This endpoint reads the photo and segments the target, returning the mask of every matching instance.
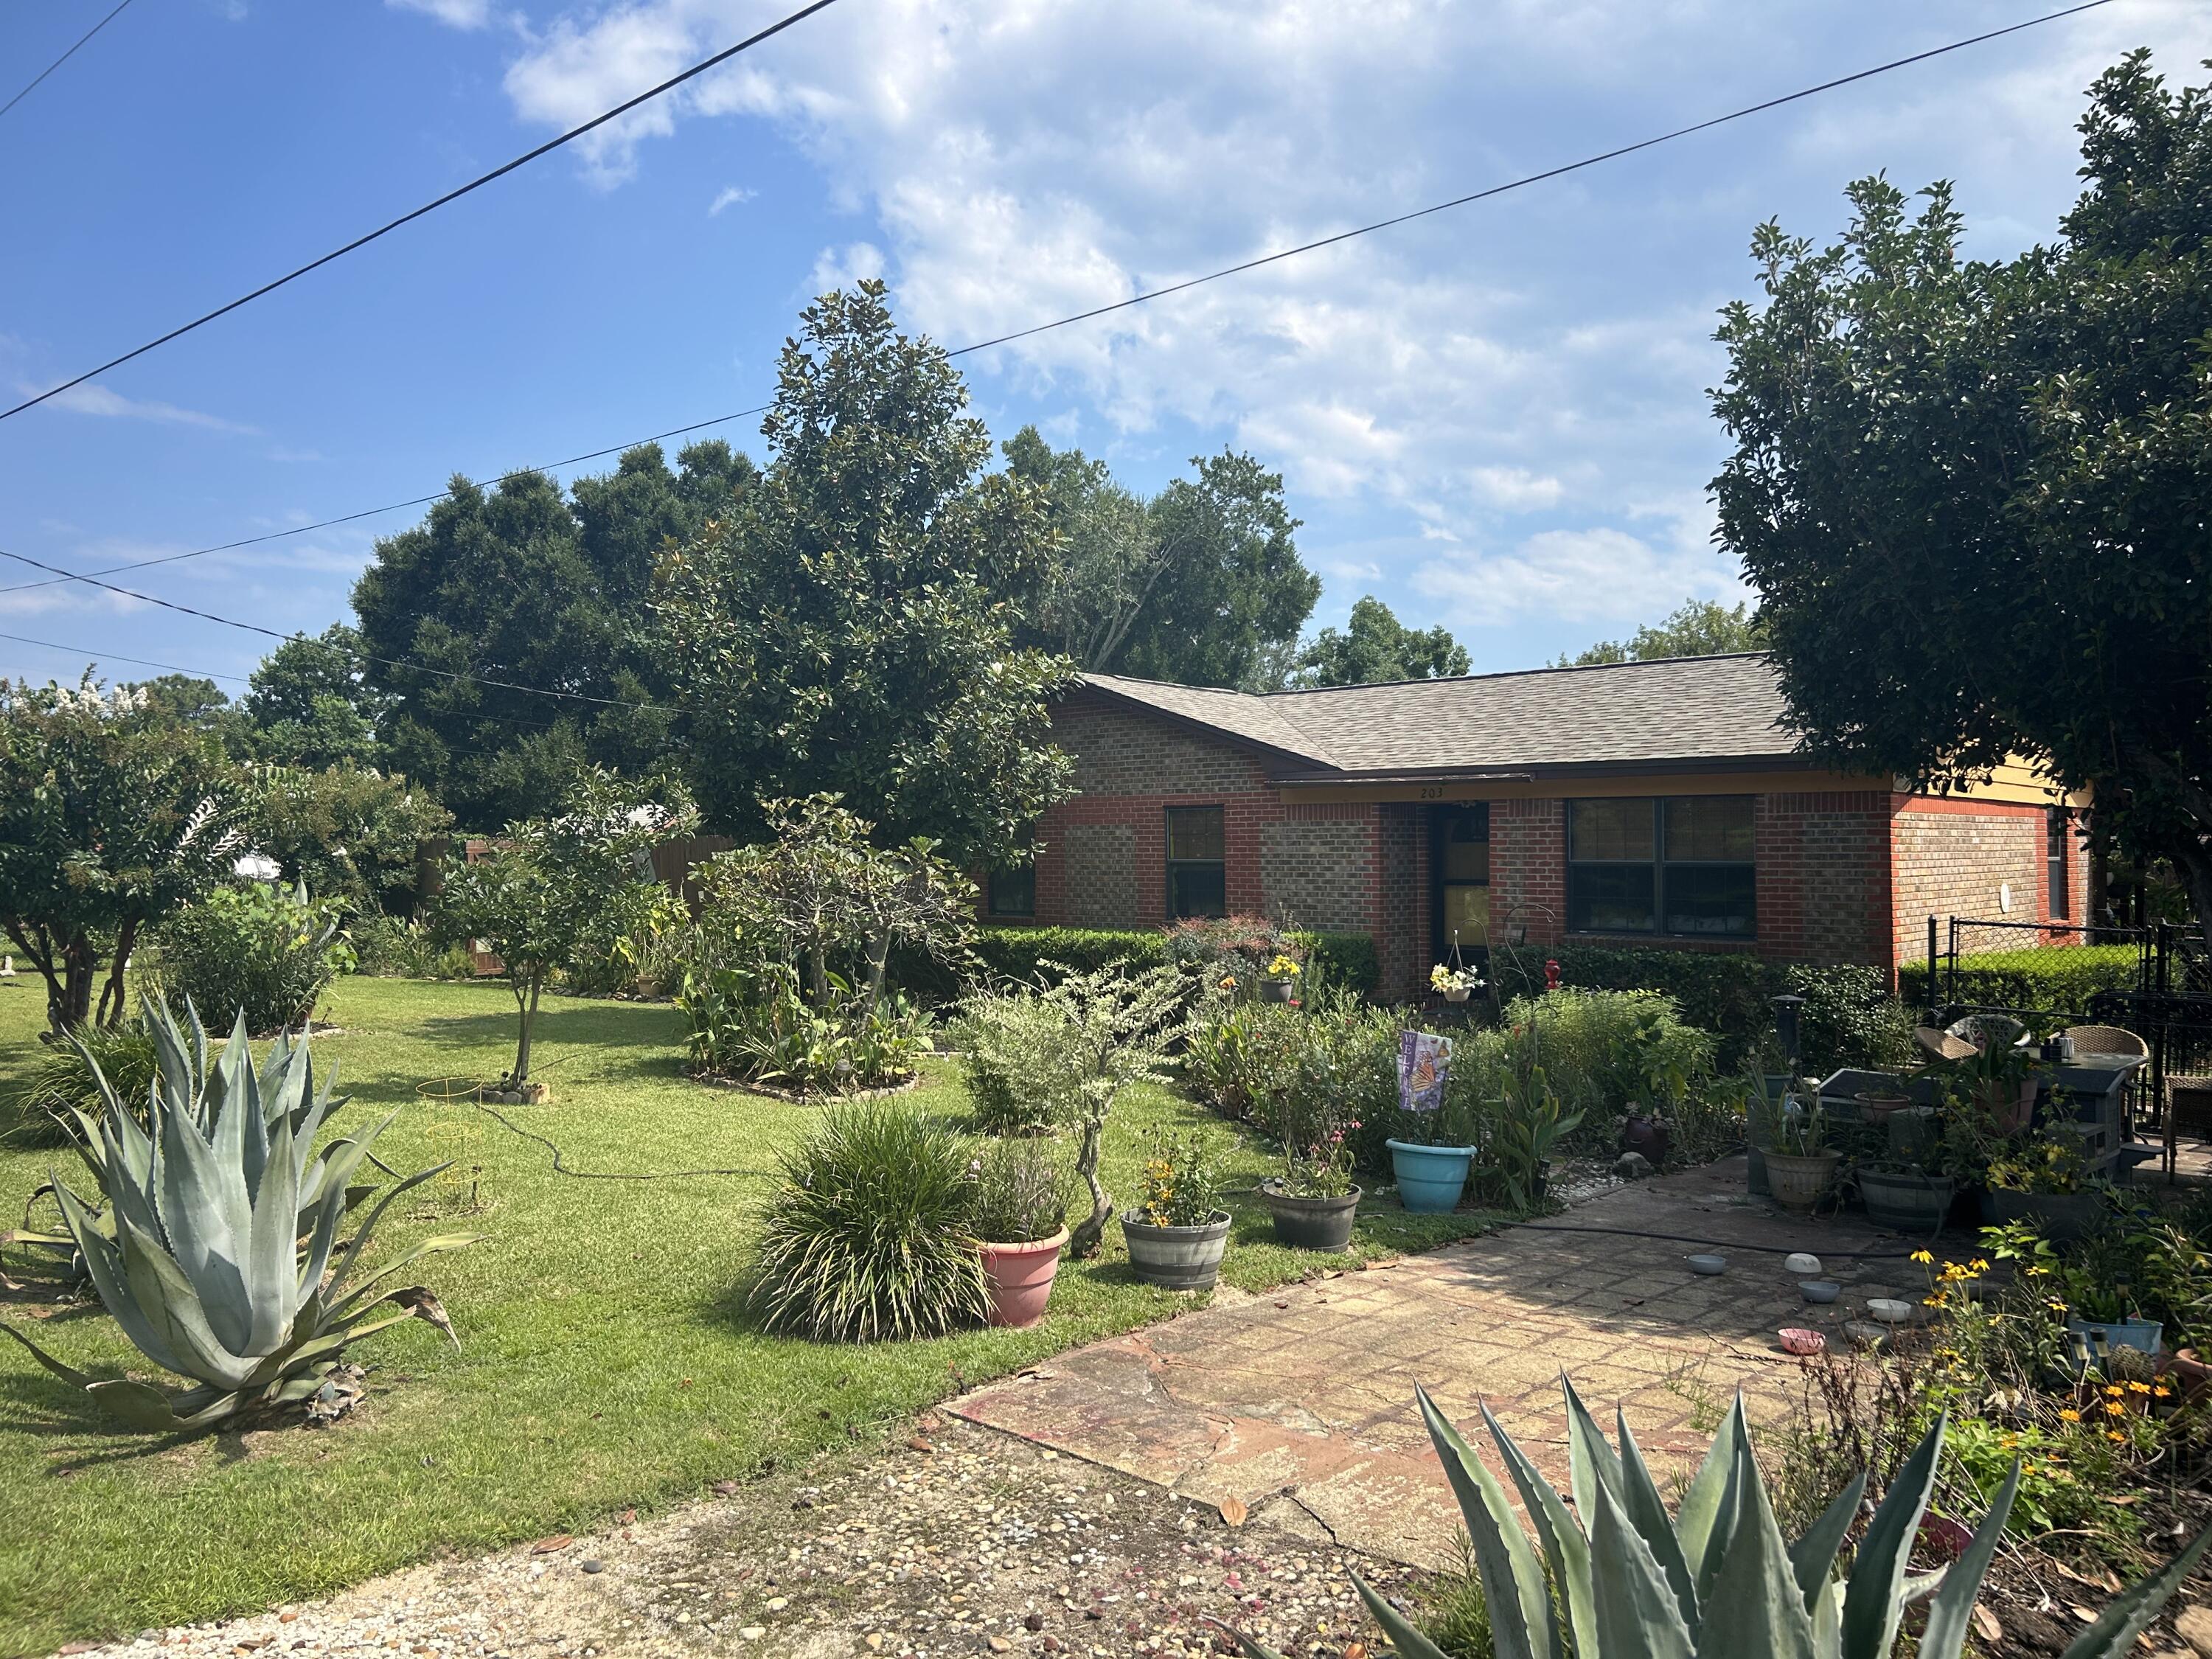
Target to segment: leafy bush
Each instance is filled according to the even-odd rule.
[[[0,1139],[19,1145],[61,1146],[70,1142],[70,1113],[97,1120],[106,1099],[93,1071],[94,1063],[118,1099],[142,1115],[156,1072],[155,1040],[137,1018],[130,1018],[112,1028],[88,1024],[76,1032],[76,1042],[61,1042],[40,1046],[29,1076],[6,1101],[7,1122]]]
[[[1075,1042],[1074,1016],[1066,1001],[1030,986],[1005,994],[979,993],[969,998],[951,1031],[953,1044],[965,1053],[964,1078],[977,1129],[993,1136],[1030,1135],[1073,1126],[1084,1114],[1083,1054]]]
[[[904,1103],[868,1102],[830,1108],[814,1133],[783,1159],[787,1180],[769,1206],[756,1298],[769,1329],[830,1341],[928,1337],[984,1321],[988,1307],[986,1285],[974,1227],[975,1193],[967,1148],[948,1130]]]
[[[335,765],[320,771],[279,766],[258,769],[249,833],[257,849],[276,860],[286,880],[305,883],[311,890],[341,901],[352,915],[399,913],[419,899],[418,876],[422,844],[442,836],[453,824],[450,812],[406,778],[353,765]]]
[[[340,931],[342,907],[332,900],[310,900],[304,886],[288,890],[272,884],[256,884],[249,887],[217,889],[164,924],[156,936],[157,952],[151,976],[166,1000],[180,1006],[188,1000],[208,1025],[222,1027],[243,1009],[248,1030],[258,1034],[305,1025],[332,978],[355,965],[352,945]]]
[[[1140,969],[1170,962],[1169,933],[1158,928],[1109,929],[1001,924],[981,928],[970,944],[971,954],[986,978],[994,983],[1038,984],[1054,982],[1067,972],[1089,973],[1118,961]],[[1364,996],[1374,996],[1380,984],[1380,964],[1372,939],[1364,933],[1345,932],[1302,932],[1289,935],[1316,982],[1345,988]],[[959,988],[957,971],[915,951],[894,957],[900,983],[934,996],[951,995]]]
[[[778,1087],[802,1094],[839,1094],[899,1085],[914,1076],[931,1047],[927,1017],[894,993],[874,1003],[832,974],[827,1004],[810,1003],[800,993],[797,969],[787,963],[769,962],[750,966],[687,969],[675,1000],[690,1023],[689,1050],[695,1076]]]
[[[1961,957],[1949,981],[1953,1000],[1968,1004],[2059,1013],[2079,1018],[2086,1017],[2089,1000],[2100,992],[2132,990],[2137,983],[2140,956],[2133,945],[2052,946]],[[1930,1006],[1931,992],[1926,963],[1915,963],[1899,969],[1900,994],[1915,1006]]]
[[[417,921],[366,912],[356,917],[347,931],[356,956],[356,971],[363,975],[430,980],[464,980],[474,977],[474,957],[465,945],[441,940],[434,931]]]
[[[1540,1067],[1568,1112],[1587,1114],[1595,1128],[1636,1103],[1660,1110],[1707,1083],[1713,1071],[1715,1046],[1710,1035],[1686,1024],[1672,998],[1653,992],[1564,989],[1532,998],[1516,998],[1505,1008],[1504,1023],[1454,1045],[1451,1088],[1480,1101],[1495,1100],[1523,1085],[1532,1068]]]
[[[1213,996],[1190,1025],[1181,1061],[1184,1085],[1197,1099],[1231,1117],[1251,1120],[1283,1144],[1287,1158],[1299,1142],[1310,1149],[1318,1140],[1346,1147],[1355,1167],[1382,1168],[1388,1162],[1382,1146],[1398,1118],[1396,1069],[1400,1026],[1396,1014],[1366,1005],[1347,990],[1324,988],[1298,1006]]]
[[[1307,953],[1304,945],[1292,933],[1261,915],[1237,915],[1218,918],[1188,918],[1175,922],[1167,933],[1169,959],[1211,984],[1227,975],[1246,983],[1262,976],[1270,963],[1285,957],[1303,966]]]
[[[1746,955],[1674,950],[1559,945],[1497,951],[1492,965],[1501,996],[1536,995],[1543,990],[1542,963],[1557,961],[1562,986],[1591,989],[1657,991],[1674,999],[1685,1021],[1717,1038],[1716,1064],[1725,1072],[1741,1068],[1775,1031],[1772,997],[1787,993],[1808,999],[1801,1020],[1804,1065],[1820,1076],[1844,1066],[1881,1068],[1908,1058],[1912,1018],[1888,992],[1884,971],[1871,966],[1783,964]]]
[[[1200,1226],[1212,1222],[1220,1211],[1223,1182],[1220,1154],[1211,1139],[1201,1132],[1181,1133],[1157,1127],[1151,1136],[1151,1147],[1140,1177],[1139,1199],[1133,1213],[1152,1226]]]
[[[1070,1190],[1068,1175],[1051,1143],[1036,1139],[995,1139],[987,1144],[972,1162],[975,1185],[973,1228],[978,1238],[998,1243],[1024,1243],[1049,1238],[1065,1225]]]

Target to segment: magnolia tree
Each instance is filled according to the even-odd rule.
[[[202,896],[227,877],[241,844],[236,833],[246,807],[240,780],[212,738],[177,725],[138,690],[99,689],[88,677],[76,688],[0,682],[0,929],[46,981],[49,1024],[57,1033],[119,1018],[124,1008],[123,975],[141,931]],[[108,971],[94,1006],[104,954]]]
[[[510,823],[502,836],[472,860],[464,854],[449,862],[437,908],[441,932],[452,939],[481,939],[499,958],[518,1005],[519,1030],[515,1063],[503,1086],[517,1091],[528,1087],[534,1025],[544,986],[598,941],[629,935],[642,918],[665,914],[675,901],[653,877],[649,851],[659,842],[691,832],[696,817],[689,803],[595,770],[583,777],[557,815]]]
[[[694,872],[711,925],[734,932],[751,946],[786,956],[804,972],[809,998],[819,1007],[830,1000],[832,963],[857,960],[866,974],[866,1006],[872,1012],[879,1006],[892,950],[902,944],[918,948],[941,960],[963,959],[973,931],[975,887],[923,837],[887,849],[871,843],[872,823],[841,805],[836,795],[819,794],[803,800],[780,799],[764,804],[774,840],[718,854]]]

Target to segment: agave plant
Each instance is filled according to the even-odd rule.
[[[422,1287],[377,1288],[423,1256],[473,1243],[473,1235],[445,1236],[422,1241],[351,1286],[376,1224],[398,1195],[441,1172],[429,1169],[389,1187],[348,1242],[337,1237],[349,1209],[348,1184],[391,1116],[363,1133],[313,1144],[333,1106],[327,1078],[317,1087],[306,1039],[279,1038],[257,1073],[242,1018],[211,1066],[196,1016],[189,1044],[163,1005],[147,1006],[161,1060],[143,1123],[101,1077],[104,1109],[96,1120],[85,1114],[86,1157],[107,1199],[99,1214],[58,1179],[52,1183],[64,1224],[104,1304],[144,1356],[198,1385],[174,1395],[131,1379],[94,1379],[57,1360],[11,1326],[0,1325],[46,1367],[132,1427],[169,1431],[209,1428],[250,1409],[308,1399],[351,1341],[412,1316],[453,1334],[437,1300]]]
[[[1932,1491],[1946,1428],[1941,1419],[1904,1465],[1858,1540],[1844,1576],[1835,1567],[1865,1497],[1862,1473],[1794,1545],[1784,1542],[1754,1459],[1741,1396],[1671,1519],[1623,1415],[1615,1450],[1565,1380],[1572,1510],[1487,1410],[1482,1417],[1534,1525],[1541,1549],[1514,1516],[1506,1491],[1424,1391],[1419,1407],[1464,1516],[1499,1659],[1887,1659],[1909,1606],[1929,1603],[1917,1650],[1919,1659],[1957,1659],[2020,1480],[2018,1463],[1957,1560],[1939,1572],[1913,1575],[1908,1558]],[[2209,1528],[2160,1571],[2125,1592],[2067,1649],[2062,1659],[2113,1659],[2128,1650],[2195,1566],[2212,1534]],[[1446,1659],[1440,1650],[1354,1574],[1357,1589],[1403,1659]],[[1279,1657],[1241,1635],[1242,1650],[1254,1659]]]

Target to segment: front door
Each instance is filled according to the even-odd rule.
[[[1449,961],[1454,943],[1468,957],[1486,949],[1489,927],[1489,814],[1486,802],[1431,807],[1432,841],[1431,860],[1436,952],[1439,960]]]

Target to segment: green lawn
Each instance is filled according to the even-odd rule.
[[[548,1152],[464,1103],[422,1098],[419,1083],[496,1075],[512,1056],[512,1002],[503,987],[349,979],[329,1002],[342,1032],[315,1042],[356,1103],[342,1123],[399,1109],[378,1152],[402,1170],[452,1159],[457,1174],[388,1217],[377,1243],[386,1253],[425,1233],[471,1227],[489,1236],[474,1249],[422,1264],[461,1338],[459,1354],[418,1323],[370,1339],[352,1357],[371,1366],[369,1400],[340,1426],[160,1442],[106,1431],[84,1401],[11,1344],[0,1352],[0,1653],[253,1609],[323,1592],[429,1556],[591,1526],[622,1506],[660,1506],[851,1437],[1055,1350],[1173,1315],[1189,1303],[1131,1279],[1114,1228],[1103,1261],[1063,1267],[1048,1321],[1028,1333],[978,1332],[913,1345],[823,1346],[762,1334],[744,1301],[759,1212],[775,1182],[775,1157],[813,1121],[813,1109],[690,1084],[682,1074],[679,1016],[668,1007],[556,999],[540,1020],[538,1063],[555,1100],[507,1115],[558,1141],[574,1169],[606,1171],[737,1167],[750,1175],[645,1182],[581,1180],[554,1174]],[[62,1359],[97,1372],[145,1369],[95,1301],[37,1322],[36,1333]],[[1255,1290],[1339,1262],[1273,1246],[1258,1202],[1242,1198],[1224,1279]],[[1481,1230],[1482,1217],[1419,1218],[1375,1203],[1354,1244],[1367,1257],[1424,1247]],[[1188,1102],[1150,1093],[1127,1104],[1108,1137],[1109,1184],[1127,1195],[1146,1126],[1203,1116]],[[21,1074],[44,1017],[41,989],[27,976],[0,989],[0,1090]],[[10,1224],[48,1168],[82,1179],[66,1149],[0,1149],[0,1225]],[[950,1063],[936,1066],[915,1100],[956,1121],[966,1108]],[[0,1316],[28,1323],[39,1304],[0,1297]],[[1238,1185],[1263,1172],[1258,1150],[1238,1149]]]

